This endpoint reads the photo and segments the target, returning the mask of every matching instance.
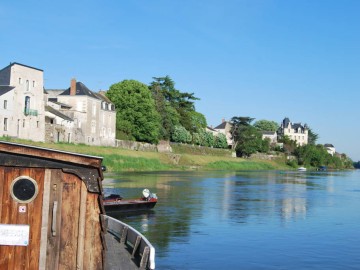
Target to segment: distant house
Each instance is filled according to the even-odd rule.
[[[324,144],[324,146],[327,151],[330,155],[335,156],[333,155],[337,152],[336,151],[335,147],[331,144]]]
[[[272,144],[276,144],[277,142],[277,133],[274,131],[261,131],[263,141],[265,139],[269,139],[271,145]]]
[[[232,126],[230,122],[226,121],[224,120],[226,119],[222,119],[222,123],[215,127],[214,130],[215,130],[225,135],[227,140],[227,145],[228,143],[229,147],[232,147],[233,143],[232,135],[231,134],[231,130]]]
[[[289,118],[286,117],[282,122],[280,127],[277,133],[279,138],[281,138],[285,136],[288,136],[291,140],[296,141],[297,144],[301,146],[304,145],[308,144],[308,129],[307,124],[303,125],[300,123],[292,123]]]
[[[96,93],[91,91],[82,83],[72,79],[69,88],[65,90],[46,90],[49,96],[48,105],[67,117],[60,116],[58,113],[59,120],[66,123],[71,118],[73,127],[69,121],[69,128],[72,132],[68,132],[67,136],[72,138],[71,141],[75,143],[82,143],[92,145],[114,146],[115,144],[116,113],[114,104],[102,93]],[[57,133],[58,138],[65,138],[61,134]],[[67,132],[63,127],[60,132]]]
[[[18,63],[11,63],[11,64],[0,70],[0,136],[8,136],[22,139],[26,139],[36,141],[45,141],[45,119],[43,75],[43,70]]]

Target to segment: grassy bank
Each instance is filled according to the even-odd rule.
[[[0,138],[2,140],[42,147],[83,154],[103,157],[103,164],[106,165],[109,172],[132,171],[156,171],[179,170],[262,170],[289,169],[281,159],[275,161],[251,160],[231,157],[231,153],[227,150],[218,151],[218,149],[209,149],[199,148],[198,152],[195,147],[184,146],[178,145],[173,148],[173,153],[142,152],[110,147],[105,147],[82,145],[78,145],[62,143],[44,143],[5,138]]]

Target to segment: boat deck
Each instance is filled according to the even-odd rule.
[[[106,249],[104,253],[104,269],[109,270],[117,270],[115,269],[130,270],[147,269],[151,270],[155,269],[155,250],[147,238],[130,226],[112,217],[106,215],[102,215],[106,223],[107,231],[105,237]]]
[[[105,253],[105,270],[138,270],[139,268],[131,258],[131,253],[127,250],[125,249],[123,244],[120,243],[118,238],[110,233],[106,233],[105,238],[107,247],[107,251]]]

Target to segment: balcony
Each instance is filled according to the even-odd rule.
[[[24,110],[24,114],[27,116],[38,116],[38,112],[37,110],[25,108]]]

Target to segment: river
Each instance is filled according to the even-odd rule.
[[[294,172],[272,171],[200,172],[150,172],[114,174],[107,174],[103,183],[105,193],[118,192],[125,198],[139,198],[144,187],[157,194],[159,201],[152,211],[135,215],[120,215],[116,217],[134,227],[148,238],[156,249],[156,268],[165,270],[176,269],[346,269],[360,269],[360,170],[341,172]]]

